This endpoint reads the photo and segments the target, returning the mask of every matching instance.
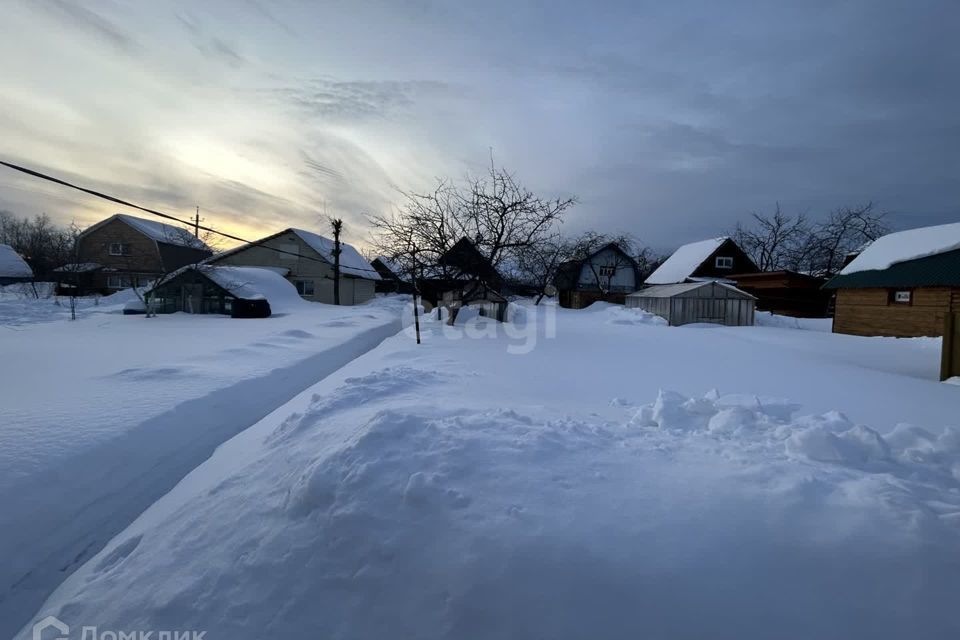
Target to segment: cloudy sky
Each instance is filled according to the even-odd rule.
[[[398,191],[427,188],[437,176],[460,177],[483,169],[491,154],[532,188],[550,196],[576,195],[580,201],[566,229],[630,232],[658,249],[722,233],[753,211],[770,210],[777,200],[788,211],[820,216],[835,207],[873,199],[899,228],[960,220],[960,2],[949,0],[578,2],[466,2],[327,0],[323,2],[63,0],[4,0],[0,36],[0,156],[172,213],[188,216],[198,204],[208,223],[241,234],[260,235],[293,225],[318,228],[324,211],[346,217],[350,240],[364,241],[363,214],[389,211],[399,200]],[[118,208],[0,170],[0,208],[24,215],[46,212],[60,220],[90,222]]]

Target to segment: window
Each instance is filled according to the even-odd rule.
[[[314,282],[311,280],[296,280],[294,283],[296,287],[298,294],[302,296],[314,296]]]
[[[123,243],[111,243],[109,247],[109,254],[112,256],[130,256],[130,245]]]
[[[616,271],[616,266],[600,266],[598,270],[600,277],[613,277]]]
[[[912,303],[912,292],[908,290],[900,290],[891,292],[890,301],[895,304],[904,304],[908,305]]]
[[[132,285],[132,280],[130,276],[126,275],[110,275],[107,279],[107,287],[111,289],[121,289],[130,288]]]
[[[726,256],[717,256],[715,260],[715,264],[716,268],[721,269],[732,269],[734,265],[734,261],[732,257]]]

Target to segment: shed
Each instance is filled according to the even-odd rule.
[[[863,250],[824,286],[829,290],[836,290],[836,304],[833,326],[833,332],[854,335],[908,337],[944,335],[946,323],[954,317],[960,318],[960,222],[890,233],[877,239]]]
[[[733,286],[713,281],[707,281],[654,286],[626,295],[626,307],[639,308],[664,318],[672,327],[692,323],[712,323],[733,326],[750,326],[754,324],[755,297]]]
[[[786,316],[820,318],[827,317],[832,295],[830,291],[822,289],[827,279],[789,270],[773,271],[732,275],[728,278],[733,281],[738,288],[756,297],[756,309]]]

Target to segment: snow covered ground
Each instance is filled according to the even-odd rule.
[[[503,326],[484,320],[454,332],[428,319],[420,347],[405,332],[387,340],[226,443],[64,582],[34,617],[54,614],[71,625],[111,630],[187,629],[206,632],[206,638],[518,638],[946,638],[960,635],[954,603],[960,580],[960,388],[936,383],[937,341],[857,338],[795,328],[687,326],[674,329],[639,311],[596,305],[588,310],[517,314],[519,325]]]
[[[10,293],[0,300],[0,318],[14,320],[0,325],[0,547],[0,637],[10,637],[65,577],[90,557],[221,444],[315,382],[399,330],[403,298],[383,298],[358,307],[338,307],[302,302],[290,285],[291,297],[275,305],[275,316],[261,320],[237,320],[222,316],[167,315],[154,318],[121,315],[123,303],[134,297],[130,291],[101,299],[99,305],[82,300],[80,319],[72,323],[50,299],[33,300]]]

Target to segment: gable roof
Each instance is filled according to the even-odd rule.
[[[195,249],[209,251],[209,247],[187,229],[152,220],[145,219],[125,214],[118,213],[91,226],[84,230],[80,235],[80,238],[115,220],[120,220],[143,235],[156,242]]]
[[[888,288],[901,287],[906,288],[926,286],[941,286],[956,287],[960,286],[960,249],[896,263],[885,269],[876,269],[837,275],[823,286],[827,289],[854,288]]]
[[[459,270],[461,274],[476,277],[492,285],[498,285],[503,282],[503,278],[487,257],[478,249],[474,243],[467,238],[462,238],[438,258],[437,264],[441,266],[452,267]]]
[[[705,287],[720,287],[730,297],[746,299],[756,299],[756,297],[734,286],[719,281],[710,280],[704,281],[658,285],[646,288],[628,295],[628,297],[659,298],[682,297],[686,294]]]
[[[635,259],[631,256],[616,242],[608,242],[584,257],[565,261],[559,264],[557,267],[553,282],[558,289],[567,289],[576,287],[579,281],[583,265],[587,263],[607,249],[611,249],[621,254],[629,263],[633,267],[635,276],[638,280],[638,273],[637,275],[638,266]]]
[[[15,278],[32,278],[34,275],[31,268],[26,262],[11,246],[4,244],[0,244],[0,277]]]
[[[960,249],[960,222],[913,229],[888,234],[875,240],[867,246],[848,264],[840,271],[840,275],[848,275],[856,272],[887,269],[895,264]]]
[[[334,241],[318,234],[297,228],[288,228],[250,243],[239,246],[221,253],[209,259],[207,263],[215,263],[225,257],[239,253],[253,246],[257,246],[287,233],[292,233],[312,249],[324,261],[333,266],[334,261]],[[360,254],[352,245],[341,241],[340,266],[341,274],[364,279],[377,280],[381,279],[379,274]]]
[[[645,280],[645,284],[668,284],[684,282],[688,278],[722,245],[731,238],[725,236],[686,244],[679,248]]]

